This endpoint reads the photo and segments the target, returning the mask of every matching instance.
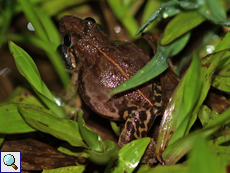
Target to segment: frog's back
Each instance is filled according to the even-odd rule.
[[[106,47],[102,47],[99,53],[95,54],[96,63],[92,64],[86,62],[82,70],[82,74],[79,81],[80,92],[83,98],[88,105],[96,112],[107,118],[117,120],[121,120],[125,119],[128,114],[133,111],[139,111],[146,110],[153,106],[156,102],[154,94],[154,80],[151,81],[134,89],[125,92],[114,96],[110,98],[108,94],[110,91],[122,83],[126,80],[131,77],[148,63],[150,59],[148,55],[135,45],[131,43],[125,42],[118,42],[118,41],[111,44],[108,43]]]

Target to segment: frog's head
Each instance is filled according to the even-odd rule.
[[[62,38],[62,45],[59,46],[58,49],[62,56],[68,69],[70,70],[75,69],[76,65],[76,61],[85,61],[79,58],[86,57],[93,57],[92,55],[97,53],[99,49],[110,42],[110,40],[105,33],[96,23],[94,19],[89,17],[83,20],[77,17],[73,16],[65,16],[61,18],[60,23],[60,30]]]

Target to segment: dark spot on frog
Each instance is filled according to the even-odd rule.
[[[145,122],[143,121],[147,120],[147,116],[146,111],[140,111],[139,114],[139,118],[141,122]]]
[[[137,110],[137,107],[134,106],[130,107],[127,108],[126,106],[128,106],[124,104],[124,108],[122,110],[121,108],[118,114],[121,116],[123,116],[125,111],[128,111],[128,115],[127,118],[131,118],[132,115],[131,115],[133,111]],[[125,107],[126,107],[126,108],[125,109]]]
[[[153,91],[154,89],[156,93],[162,94],[162,92],[157,86],[153,85]]]
[[[141,136],[147,136],[147,133],[144,129],[141,133]]]
[[[155,96],[155,98],[156,102],[160,103],[162,100],[161,96]]]
[[[145,128],[145,124],[142,122],[139,123],[141,124],[137,124],[137,128],[141,128],[144,129]]]
[[[133,124],[132,126],[132,122],[128,121],[130,122],[127,122],[127,130],[131,128],[132,128]]]
[[[140,130],[137,130],[134,134],[136,133],[137,136],[140,137]],[[136,125],[136,129],[137,129],[141,128],[138,126],[138,122]]]

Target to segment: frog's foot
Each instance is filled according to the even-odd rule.
[[[118,144],[120,148],[122,147],[129,142],[136,139],[142,138],[147,136],[148,131],[151,127],[155,119],[157,114],[153,114],[153,112],[157,112],[157,111],[156,107],[151,107],[153,108],[146,110],[148,111],[141,110],[143,111],[136,111],[132,113],[127,117],[124,128],[121,133],[119,139]]]

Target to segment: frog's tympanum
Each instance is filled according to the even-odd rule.
[[[79,91],[83,99],[90,108],[97,113],[106,118],[114,120],[125,120],[125,126],[120,135],[118,144],[121,147],[127,143],[135,139],[141,138],[146,136],[156,117],[161,111],[161,87],[156,79],[128,91],[109,97],[108,93],[138,72],[142,68],[150,61],[150,57],[138,47],[132,43],[120,41],[113,41],[101,30],[92,18],[87,18],[83,20],[73,16],[63,16],[60,21],[60,30],[63,42],[58,48],[64,59],[68,68],[73,75],[72,79]]]

